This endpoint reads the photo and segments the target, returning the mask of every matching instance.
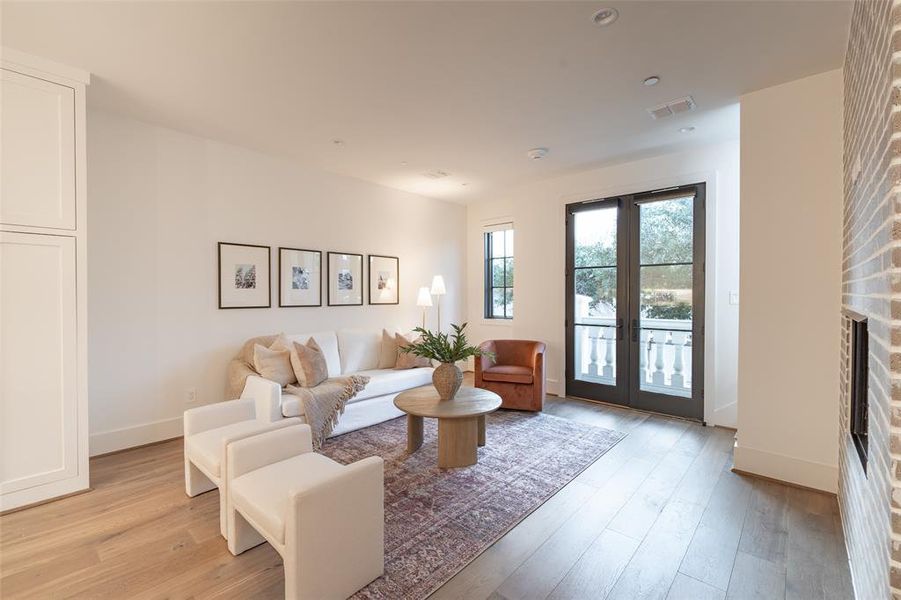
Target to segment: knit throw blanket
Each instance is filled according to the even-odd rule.
[[[324,441],[333,431],[345,409],[346,403],[364,389],[370,378],[362,375],[352,375],[327,379],[315,387],[308,388],[291,385],[286,386],[287,392],[298,397],[302,403],[306,422],[311,427],[313,447],[318,450]]]

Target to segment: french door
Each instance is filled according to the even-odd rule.
[[[598,400],[693,419],[703,420],[704,277],[705,237],[705,184],[699,184],[577,203],[566,206],[566,340],[566,395]]]

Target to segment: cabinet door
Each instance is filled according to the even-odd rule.
[[[0,232],[0,494],[0,508],[6,509],[74,491],[86,487],[86,473],[79,473],[76,295],[76,242],[74,238],[61,236]]]
[[[73,88],[3,69],[0,91],[0,201],[0,223],[6,224],[74,230],[76,226],[75,137],[75,92]]]

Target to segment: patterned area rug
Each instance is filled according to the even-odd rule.
[[[329,439],[322,448],[322,453],[344,464],[377,454],[385,459],[385,575],[356,594],[354,598],[418,600],[424,598],[452,577],[488,547],[620,440],[621,433],[541,413],[498,411],[488,416],[486,446],[479,449],[479,463],[470,467],[440,470],[437,466],[437,420],[425,418],[425,443],[416,453],[406,453],[406,419],[402,418]]]

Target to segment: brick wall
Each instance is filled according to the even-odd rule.
[[[901,194],[901,163],[901,116],[901,90],[892,83],[901,85],[901,61],[893,59],[893,52],[901,52],[901,0],[855,0],[848,49],[844,67],[844,198],[843,307],[867,317],[870,332],[869,383],[869,467],[865,475],[848,432],[850,389],[850,332],[847,317],[843,317],[842,342],[840,422],[839,498],[857,598],[870,599],[893,597],[901,600],[901,327],[892,319],[901,319]]]

